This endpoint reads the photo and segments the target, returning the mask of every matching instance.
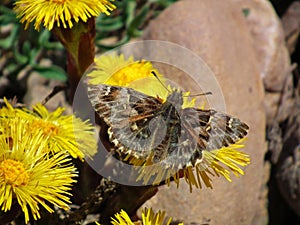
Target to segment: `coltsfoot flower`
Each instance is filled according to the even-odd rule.
[[[18,116],[27,120],[28,120],[29,125],[28,129],[32,131],[35,130],[41,130],[44,136],[48,141],[49,151],[55,152],[62,151],[68,151],[70,155],[74,158],[78,158],[82,160],[86,156],[90,157],[94,155],[97,149],[96,140],[94,137],[94,130],[92,125],[87,121],[83,121],[73,115],[63,115],[64,109],[60,107],[53,112],[49,112],[46,107],[40,104],[34,106],[32,111],[27,109],[16,109]]]
[[[112,219],[111,223],[114,225],[134,225],[138,224],[145,225],[167,225],[171,224],[172,220],[172,218],[171,217],[167,219],[164,211],[159,211],[156,213],[150,208],[146,208],[142,210],[142,217],[141,221],[137,221],[133,222],[125,211],[123,210],[122,209],[120,213],[115,214],[115,218],[112,218]],[[183,225],[183,223],[178,223],[178,225]]]
[[[28,121],[20,118],[10,119],[12,120],[1,121],[0,142],[0,207],[2,211],[6,212],[10,210],[14,201],[18,203],[24,213],[26,224],[29,220],[29,214],[31,213],[34,219],[40,218],[40,205],[50,212],[55,212],[49,205],[53,205],[65,209],[69,208],[70,201],[69,197],[72,184],[76,182],[75,178],[77,175],[76,171],[69,158],[67,152],[62,151],[52,154],[51,156],[47,153],[48,143],[47,139],[45,139],[42,131],[27,132]]]
[[[74,22],[76,23],[80,20],[86,22],[90,17],[97,16],[101,13],[106,13],[104,14],[109,15],[111,11],[117,7],[108,0],[18,0],[15,3],[14,11],[15,10],[17,14],[17,18],[20,18],[20,22],[25,24],[25,29],[27,29],[30,23],[34,21],[34,29],[39,30],[41,24],[49,30],[52,30],[54,26],[66,28],[72,28]]]

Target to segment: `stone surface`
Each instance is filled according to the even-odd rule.
[[[263,55],[258,55],[253,47],[255,44],[241,7],[236,1],[202,0],[188,0],[175,3],[166,10],[156,19],[151,22],[148,29],[145,33],[144,39],[164,40],[176,43],[189,49],[202,58],[212,70],[221,87],[225,100],[227,112],[238,117],[247,123],[250,127],[247,144],[243,150],[251,155],[251,163],[245,170],[245,175],[240,178],[233,177],[233,182],[229,183],[223,178],[217,177],[213,178],[213,189],[193,190],[192,194],[182,179],[178,190],[174,184],[169,187],[163,186],[155,197],[146,202],[146,206],[151,206],[155,209],[166,210],[167,214],[186,223],[190,222],[216,224],[266,224],[267,220],[265,184],[268,176],[268,168],[264,168],[264,156],[266,151],[265,134],[266,123],[263,99],[264,95],[263,84],[260,77],[262,73],[261,61],[265,60]],[[168,75],[185,87],[194,87],[192,82],[186,79],[183,74],[179,72],[175,74],[164,70],[164,74]]]
[[[56,85],[57,86],[62,86],[63,84],[62,82],[53,80],[50,81],[35,72],[31,73],[27,81],[27,90],[26,94],[23,99],[25,104],[28,106],[34,105],[35,104],[40,103],[52,92]],[[57,107],[63,107],[67,110],[65,112],[69,114],[73,112],[69,104],[67,103],[64,92],[63,91],[59,93],[58,93],[50,99],[49,100],[46,104],[46,106],[49,111],[53,111],[57,109]]]
[[[267,119],[267,124],[271,126],[274,121],[278,112],[279,103],[281,98],[281,93],[276,92],[272,92],[268,93],[269,92],[265,93],[265,104],[266,114],[268,115],[266,119]]]
[[[291,105],[293,102],[289,99],[285,98],[288,96],[282,96],[283,90],[290,82],[291,71],[293,70],[293,66],[291,64],[288,50],[285,42],[286,34],[284,32],[282,24],[269,1],[247,0],[236,0],[242,9],[247,9],[249,12],[245,18],[250,32],[252,36],[254,45],[253,46],[257,56],[260,75],[263,79],[264,83],[264,87],[267,92],[265,99],[265,104],[267,121],[267,125],[271,126],[274,120],[282,121],[286,118],[287,114],[283,112],[279,112],[280,110],[279,105],[282,103]],[[291,32],[292,29],[286,25],[287,32]],[[296,19],[294,14],[293,20],[289,17],[293,21]],[[297,7],[293,9],[297,12]],[[274,101],[277,97],[278,101]],[[286,109],[288,107],[280,107]],[[294,25],[294,31],[296,28]]]
[[[298,42],[298,40],[300,33],[300,2],[298,1],[294,1],[289,7],[282,17],[282,22],[285,33],[286,43],[287,41],[287,47],[290,53],[293,53]]]
[[[300,147],[299,143],[300,139],[300,108],[296,106],[300,104],[300,96],[298,93],[297,100],[294,108],[290,109],[290,115],[287,122],[287,130],[284,135],[283,140],[283,149],[281,159],[277,165],[276,176],[277,181],[279,189],[281,193],[289,205],[300,218],[300,173],[299,175],[300,167]]]
[[[293,76],[291,73],[290,75],[286,77],[284,84],[283,90],[280,92],[266,92],[265,95],[265,107],[267,119],[267,124],[268,126],[272,126],[275,121],[279,123],[284,122],[289,116],[291,111],[295,104],[294,92],[293,83]]]
[[[283,89],[291,73],[292,69],[288,50],[287,49],[285,41],[285,34],[280,20],[276,14],[270,2],[263,0],[236,0],[241,8],[249,10],[249,14],[246,18],[246,21],[249,26],[248,27],[254,41],[254,49],[256,53],[260,75],[264,82],[265,90],[270,92],[265,99],[266,114],[267,120],[267,124],[271,125],[272,121],[278,118],[278,105],[281,101]],[[280,98],[278,102],[272,101],[278,97]]]
[[[274,175],[276,179],[280,193],[289,207],[293,210],[298,217],[294,223],[295,224],[300,224],[300,172],[300,123],[300,84],[298,79],[293,79],[293,76],[289,76],[288,78],[282,94],[280,105],[278,112],[278,119],[281,130],[280,130],[282,142],[281,141],[282,148]],[[280,210],[280,215],[285,215],[286,208],[285,210]],[[269,147],[270,151],[274,150],[270,147]],[[275,213],[279,211],[275,208]],[[286,119],[283,121],[279,120],[281,119]],[[273,145],[275,150],[277,148]]]
[[[258,60],[258,65],[260,74],[264,81],[265,89],[269,91],[281,91],[283,87],[286,77],[290,72],[290,60],[288,51],[285,45],[285,34],[280,20],[276,14],[270,2],[265,0],[237,0],[241,8],[249,10],[249,14],[246,18],[249,30],[253,38],[254,42],[253,46],[256,52]]]
[[[270,2],[265,0],[261,1],[262,0],[237,0],[241,8],[249,10],[249,14],[246,18],[249,30],[254,40],[254,47],[258,61],[259,72],[264,81],[265,89],[272,91],[278,91],[282,90],[286,76],[290,73],[290,60],[288,51],[285,45],[285,34],[280,20]]]

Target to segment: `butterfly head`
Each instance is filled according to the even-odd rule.
[[[181,90],[177,89],[177,90],[172,91],[170,95],[167,98],[166,102],[171,103],[169,104],[181,106],[183,105],[183,94]]]

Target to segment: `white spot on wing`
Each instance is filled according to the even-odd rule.
[[[104,94],[105,96],[109,95],[111,91],[111,87],[109,86],[108,85],[106,92]]]

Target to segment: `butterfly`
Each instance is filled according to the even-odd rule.
[[[137,91],[131,88],[103,84],[95,85],[88,84],[88,96],[93,108],[109,127],[107,131],[109,140],[113,145],[115,151],[141,159],[146,160],[150,160],[154,163],[160,163],[167,168],[172,168],[181,169],[189,165],[193,165],[198,161],[203,159],[203,150],[210,151],[234,144],[247,135],[248,129],[248,125],[239,119],[218,111],[211,109],[202,109],[190,107],[183,108],[183,93],[180,89],[175,89],[171,91],[165,101],[157,97],[153,97]]]

